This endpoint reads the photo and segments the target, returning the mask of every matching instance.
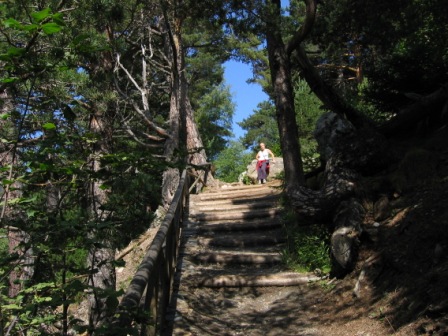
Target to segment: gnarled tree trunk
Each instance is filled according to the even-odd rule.
[[[173,11],[172,20],[169,19],[167,3],[163,2],[164,18],[168,33],[168,49],[172,51],[168,56],[171,61],[170,114],[169,118],[170,124],[170,138],[166,141],[164,154],[168,162],[176,162],[182,165],[190,164],[199,166],[207,163],[207,157],[203,145],[194,117],[194,112],[191,106],[188,95],[188,82],[186,77],[185,52],[183,48],[182,31],[183,18],[175,14],[175,9],[171,8]],[[180,177],[180,172],[174,168],[168,168],[163,175],[162,193],[163,197],[163,207],[168,208],[178,184]],[[210,174],[208,175],[209,181],[214,181]],[[174,157],[175,151],[179,152],[178,157]],[[205,180],[205,176],[201,179]]]

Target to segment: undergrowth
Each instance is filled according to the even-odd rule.
[[[282,253],[284,263],[292,270],[298,272],[310,272],[314,271],[323,274],[329,273],[331,269],[331,265],[329,249],[329,240],[330,238],[328,230],[325,226],[318,224],[304,226],[298,225],[293,214],[289,214],[285,220],[285,228],[288,242],[287,246]]]

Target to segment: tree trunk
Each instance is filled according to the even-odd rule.
[[[164,147],[164,156],[169,164],[179,163],[182,159],[182,153],[181,146],[186,143],[182,141],[185,133],[184,129],[185,121],[185,108],[183,103],[184,95],[180,79],[182,68],[182,54],[180,33],[172,29],[169,23],[167,14],[165,12],[165,23],[168,28],[167,50],[172,51],[167,55],[171,62],[170,95],[169,126],[169,130],[170,138],[166,140]],[[180,179],[180,173],[178,168],[169,167],[163,172],[162,191],[162,207],[167,210],[172,200]]]
[[[192,170],[196,175],[200,182],[196,183],[196,189],[199,193],[204,186],[214,186],[216,182],[209,167],[205,167],[208,163],[207,161],[207,157],[200,134],[199,133],[197,125],[194,119],[194,112],[191,106],[189,99],[187,99],[187,118],[186,122],[187,130],[187,149],[189,154],[188,163],[194,166],[201,166],[205,168],[203,169],[193,168]]]
[[[116,282],[115,268],[113,263],[115,260],[115,252],[110,239],[104,229],[101,230],[95,229],[91,231],[90,236],[94,243],[90,246],[87,263],[91,271],[89,279],[89,285],[92,291],[89,296],[89,325],[94,329],[98,327],[108,320],[111,316],[111,312],[107,305],[107,297],[103,294],[105,290],[110,289],[115,290]],[[104,115],[100,113],[91,116],[89,131],[100,135],[98,142],[94,144],[91,159],[91,168],[94,173],[99,172],[101,167],[100,160],[101,155],[108,153],[109,149],[108,141],[110,138],[111,132]],[[107,219],[109,213],[101,208],[107,203],[107,196],[106,191],[100,188],[104,181],[98,178],[91,182],[90,189],[90,204],[93,220],[97,225]]]
[[[14,224],[21,221],[22,215],[13,208],[8,206],[8,201],[12,199],[18,198],[22,195],[20,182],[15,181],[13,184],[9,184],[3,189],[0,185],[0,201],[3,205],[0,210],[0,224],[7,229],[8,243],[8,249],[11,256],[16,255],[14,266],[9,275],[9,286],[8,293],[9,297],[16,297],[22,288],[25,281],[30,279],[34,272],[32,252],[31,247],[26,247],[29,240],[29,235]],[[19,160],[16,146],[0,142],[0,166],[10,168],[1,179],[10,180],[14,180],[14,168]],[[4,134],[0,134],[0,138],[8,139],[12,142],[18,141],[14,123],[9,123],[8,119],[4,120],[0,119],[0,130]],[[11,112],[14,109],[12,97],[5,91],[0,94],[1,103],[0,110],[2,114]]]
[[[325,170],[324,183],[320,190],[314,190],[301,186],[290,192],[290,202],[295,208],[297,214],[301,215],[305,219],[310,219],[327,220],[331,218],[336,208],[341,201],[351,196],[354,192],[358,175],[356,171],[345,167],[344,162],[336,156],[327,161]]]
[[[278,126],[284,163],[285,179],[285,188],[287,193],[298,188],[304,184],[304,176],[299,143],[298,130],[296,122],[294,103],[294,96],[291,81],[291,70],[289,57],[282,39],[279,21],[280,15],[280,0],[271,0],[273,15],[269,15],[273,18],[268,23],[268,28],[266,34],[270,70],[275,102]]]
[[[170,139],[166,140],[164,154],[168,162],[174,163],[177,162],[183,165],[189,163],[195,165],[202,165],[207,163],[207,157],[203,145],[194,117],[194,112],[191,106],[188,95],[188,82],[185,73],[185,58],[181,33],[182,25],[182,19],[175,16],[175,20],[169,21],[168,18],[167,9],[164,7],[164,17],[168,29],[169,39],[168,50],[171,50],[170,58],[172,67],[170,95]],[[162,194],[163,200],[163,207],[167,209],[177,188],[180,177],[180,172],[176,169],[170,167],[163,174]],[[180,153],[178,157],[174,157],[176,150]],[[212,182],[213,180],[210,173],[208,177]]]

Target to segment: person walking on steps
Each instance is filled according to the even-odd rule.
[[[260,150],[257,154],[256,156],[257,162],[257,172],[258,184],[262,184],[266,183],[266,180],[269,173],[269,154],[272,158],[272,162],[274,163],[275,161],[275,157],[273,153],[270,149],[267,149],[264,143],[260,143]]]

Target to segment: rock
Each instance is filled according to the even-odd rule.
[[[239,184],[240,183],[243,183],[244,181],[245,176],[247,175],[247,171],[242,172],[239,176],[238,179]]]
[[[277,157],[276,159],[275,157],[275,162],[270,161],[270,170],[268,178],[268,181],[273,179],[278,174],[283,172],[284,170],[283,158],[279,157]],[[257,163],[257,160],[253,160],[247,167],[247,175],[250,179],[252,182],[256,183],[257,181],[257,171],[256,167]]]
[[[391,216],[391,209],[389,200],[387,196],[383,195],[374,203],[373,212],[373,217],[375,221],[381,221]]]
[[[320,154],[323,161],[327,161],[331,156],[335,150],[334,145],[338,143],[341,136],[343,136],[354,132],[355,130],[354,126],[347,120],[342,119],[340,116],[333,112],[329,112],[324,114],[318,119],[314,133],[314,137],[315,137],[318,144],[318,150]]]
[[[337,277],[342,277],[353,269],[357,260],[358,255],[359,239],[362,232],[361,223],[362,225],[365,214],[365,211],[361,204],[355,199],[351,199],[341,203],[334,218],[334,223],[335,229],[331,237],[331,254],[333,262],[333,268],[332,273]]]

